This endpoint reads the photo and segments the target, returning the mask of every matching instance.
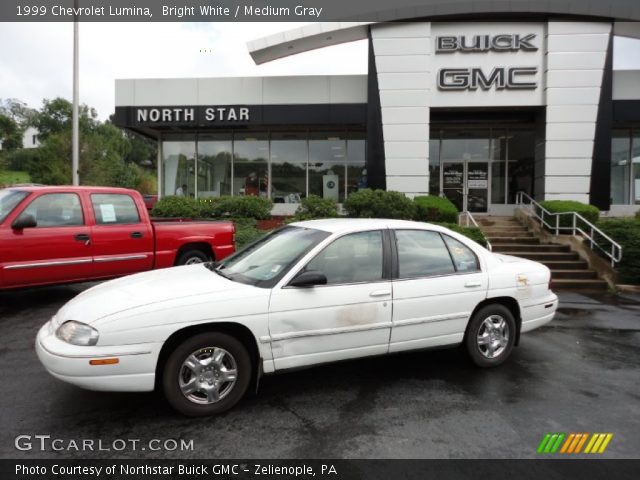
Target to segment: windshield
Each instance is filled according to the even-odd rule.
[[[289,226],[278,230],[252,244],[221,262],[213,271],[232,280],[267,288],[272,286],[305,254],[312,248],[317,245],[331,234],[320,230]]]
[[[28,194],[28,192],[17,190],[4,189],[0,191],[0,222],[1,224],[14,209]]]

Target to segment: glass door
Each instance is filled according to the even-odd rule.
[[[442,181],[441,183],[444,196],[457,206],[459,211],[464,211],[465,201],[464,197],[465,183],[465,166],[463,162],[444,162],[442,168]]]
[[[488,162],[466,162],[466,210],[470,212],[487,212],[488,200],[488,193],[489,173]]]
[[[482,212],[486,212],[488,204],[489,164],[485,162],[459,161],[461,162],[444,162],[442,168],[442,183],[444,196],[454,203],[459,211]]]

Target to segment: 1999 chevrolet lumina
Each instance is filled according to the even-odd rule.
[[[516,257],[494,254],[469,239],[443,227],[406,221],[367,219],[331,219],[294,223],[274,232],[219,263],[199,264],[132,275],[90,288],[65,304],[38,333],[35,350],[44,366],[55,377],[84,388],[107,391],[149,391],[160,387],[173,408],[189,416],[217,414],[234,406],[252,384],[256,386],[261,375],[292,368],[373,355],[449,345],[463,344],[474,363],[484,368],[504,363],[522,334],[552,320],[559,301],[550,288],[550,269],[538,263]]]

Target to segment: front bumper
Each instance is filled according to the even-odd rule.
[[[56,337],[50,321],[42,327],[38,333],[35,346],[38,357],[45,368],[50,374],[59,379],[86,389],[101,391],[150,391],[154,389],[156,364],[163,343],[151,343],[115,346],[77,346],[66,343]],[[118,358],[118,364],[102,365],[90,365],[90,359]]]
[[[558,297],[553,292],[549,292],[548,296],[543,299],[536,301],[535,304],[522,307],[522,320],[521,331],[522,333],[530,331],[540,327],[550,322],[553,318],[558,307]]]

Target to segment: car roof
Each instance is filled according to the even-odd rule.
[[[442,231],[446,231],[445,227],[428,223],[403,220],[385,219],[342,218],[333,218],[329,219],[311,220],[292,223],[291,225],[308,228],[312,228],[332,233],[346,233],[352,231],[357,231],[388,228],[393,229],[424,229]]]
[[[118,187],[88,186],[80,186],[62,185],[58,186],[36,185],[17,185],[11,186],[4,187],[7,189],[24,191],[29,192],[38,192],[42,191],[59,192],[78,192],[82,191],[97,192],[115,192],[120,193],[125,192],[129,193],[135,190]]]

